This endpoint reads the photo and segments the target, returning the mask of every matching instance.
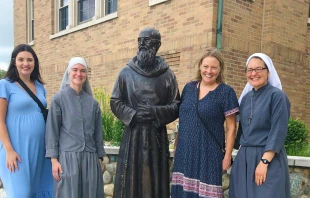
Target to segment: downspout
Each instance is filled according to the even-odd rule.
[[[224,0],[219,0],[218,4],[217,21],[216,38],[216,46],[219,51],[222,51],[222,26],[223,10],[223,6]]]
[[[265,16],[265,0],[263,0],[263,11],[262,22],[262,26],[261,39],[260,52],[264,51],[263,50],[263,45],[264,31]]]

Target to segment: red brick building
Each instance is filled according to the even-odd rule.
[[[181,91],[185,84],[193,78],[196,70],[194,63],[207,47],[212,46],[222,48],[226,63],[226,82],[234,88],[239,96],[246,82],[244,71],[245,62],[248,56],[255,52],[262,52],[267,54],[271,57],[280,76],[284,90],[289,97],[292,107],[291,111],[293,117],[303,119],[310,127],[310,113],[308,109],[310,105],[310,63],[309,59],[310,39],[309,0],[186,0],[44,0],[28,0],[24,1],[14,0],[15,45],[22,43],[28,43],[32,45],[39,57],[43,76],[46,83],[49,98],[58,90],[64,70],[69,59],[74,56],[81,56],[87,59],[90,66],[90,79],[93,87],[104,86],[110,93],[119,70],[137,53],[137,37],[141,29],[145,27],[154,27],[159,30],[162,35],[162,45],[159,52],[166,60],[176,75]]]

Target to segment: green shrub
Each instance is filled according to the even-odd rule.
[[[124,129],[124,125],[120,120],[115,117],[110,108],[110,96],[106,94],[106,92],[105,88],[95,88],[94,91],[94,97],[98,102],[100,106],[102,113],[102,125],[104,136],[104,141],[108,141],[112,143],[114,145],[119,145],[122,139]]]
[[[111,141],[113,139],[114,127],[114,120],[115,120],[114,116],[112,112],[106,112],[102,111],[102,127],[104,135],[104,140],[107,141]]]
[[[309,144],[307,140],[308,136],[308,131],[307,127],[305,123],[297,119],[290,118],[289,120],[287,138],[286,136],[285,146],[288,155],[301,156],[309,155],[310,158],[310,148]]]
[[[116,145],[120,145],[120,143],[121,143],[124,130],[124,125],[120,120],[116,119],[115,119],[114,123],[113,127],[114,125],[113,139],[112,137],[113,142],[112,143]]]

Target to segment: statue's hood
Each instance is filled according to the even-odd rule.
[[[168,66],[164,59],[159,56],[156,56],[154,65],[155,64],[156,65],[154,70],[149,72],[149,73],[142,70],[139,66],[135,64],[136,60],[136,57],[135,57],[128,62],[127,65],[131,67],[133,70],[142,75],[146,77],[152,77],[160,75],[167,71],[169,67]]]

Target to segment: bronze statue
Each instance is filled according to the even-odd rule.
[[[152,28],[145,28],[140,33],[138,39],[138,49],[137,56],[130,60],[124,68],[120,72],[115,83],[110,105],[114,114],[126,125],[120,149],[116,175],[114,189],[114,198],[169,198],[170,194],[169,185],[170,181],[169,176],[169,144],[167,136],[166,124],[171,122],[178,118],[178,111],[180,99],[176,77],[162,58],[155,55],[161,45],[161,37],[159,32]]]

